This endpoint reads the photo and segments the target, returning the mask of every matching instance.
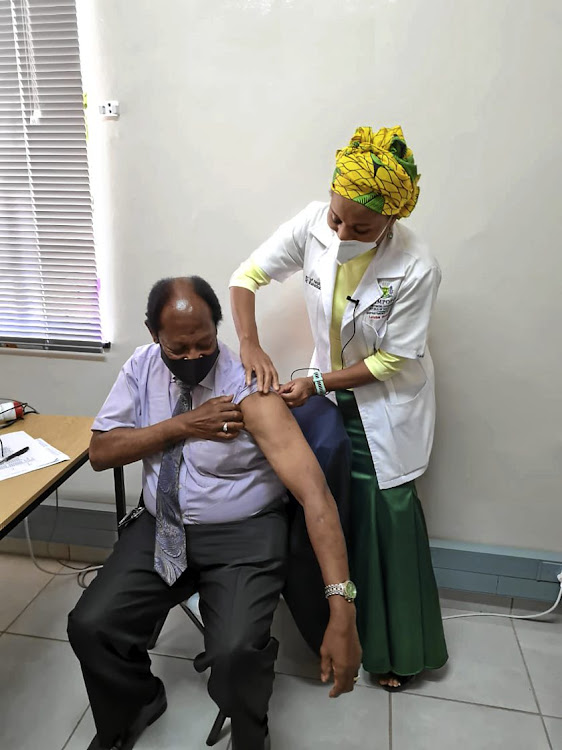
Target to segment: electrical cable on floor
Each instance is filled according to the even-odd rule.
[[[72,566],[65,562],[53,557],[52,559],[64,567],[73,572],[50,571],[43,567],[38,563],[34,553],[29,529],[28,518],[24,518],[24,526],[29,553],[35,567],[44,572],[56,576],[76,576],[78,584],[81,588],[87,588],[86,579],[87,574],[100,570],[102,565],[78,567]],[[56,503],[55,510],[55,518],[49,540],[47,542],[47,551],[50,558],[50,552],[49,547],[52,541],[56,528],[58,522],[59,506],[58,489],[55,492]]]
[[[482,616],[524,620],[537,620],[551,614],[558,606],[562,598],[562,572],[558,577],[560,584],[560,588],[555,602],[549,609],[541,613],[530,615],[515,615],[499,613],[484,613],[478,612],[447,616],[446,616],[441,619],[446,620],[470,617],[480,617]]]
[[[34,554],[29,530],[28,519],[24,518],[24,524],[28,548],[30,556],[35,566],[43,572],[56,576],[71,576],[76,575],[78,584],[82,588],[87,588],[86,578],[89,573],[96,572],[102,568],[102,565],[79,567],[72,566],[65,562],[56,558],[51,558],[55,561],[73,572],[58,572],[50,571],[40,566],[37,561]],[[562,573],[558,575],[560,586],[557,597],[553,605],[547,610],[540,613],[529,615],[516,615],[500,613],[474,612],[453,615],[442,617],[442,621],[471,617],[497,617],[510,619],[529,620],[538,620],[554,612],[559,605],[562,598]],[[47,550],[49,553],[49,548],[58,520],[59,506],[58,489],[55,493],[56,501],[55,520],[49,541],[47,543]]]
[[[91,572],[99,570],[102,566],[100,565],[83,568],[78,571],[74,568],[72,572],[51,571],[43,567],[38,563],[34,553],[29,530],[28,518],[24,518],[24,523],[25,531],[29,553],[35,567],[41,571],[50,575],[59,576],[78,576],[78,578],[85,573]]]

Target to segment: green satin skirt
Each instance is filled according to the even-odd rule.
[[[363,650],[363,666],[369,672],[376,674],[394,673],[404,676],[442,667],[448,659],[438,593],[431,559],[428,536],[423,512],[413,481],[385,490],[379,488],[373,463],[355,398],[351,391],[339,391],[336,396],[352,446],[351,519],[350,560],[351,574],[358,590],[356,602],[359,634]]]

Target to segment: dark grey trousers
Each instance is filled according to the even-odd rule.
[[[198,671],[210,667],[209,694],[223,712],[231,717],[233,740],[236,746],[245,750],[263,750],[268,706],[272,691],[278,642],[269,635],[272,618],[285,582],[287,557],[287,520],[284,508],[278,508],[242,522],[186,527],[188,569],[171,588],[153,570],[155,519],[146,511],[124,530],[110,557],[69,616],[68,633],[71,644],[80,661],[99,738],[109,748],[131,723],[142,706],[154,699],[159,683],[151,672],[147,646],[157,623],[162,620],[171,608],[198,591],[200,595],[200,609],[205,627],[205,651],[195,660]]]

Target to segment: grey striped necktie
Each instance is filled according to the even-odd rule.
[[[187,568],[186,543],[185,531],[179,501],[179,476],[184,440],[172,446],[163,453],[157,487],[156,506],[156,531],[154,561],[154,569],[171,587]],[[173,413],[174,417],[192,409],[192,400],[191,389],[180,385],[181,393]]]

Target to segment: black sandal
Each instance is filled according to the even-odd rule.
[[[412,682],[416,675],[398,675],[391,672],[383,676],[393,678],[400,681],[400,683],[398,686],[394,686],[387,684],[382,685],[379,681],[380,688],[381,687],[388,692],[393,693],[399,692],[403,690]]]

